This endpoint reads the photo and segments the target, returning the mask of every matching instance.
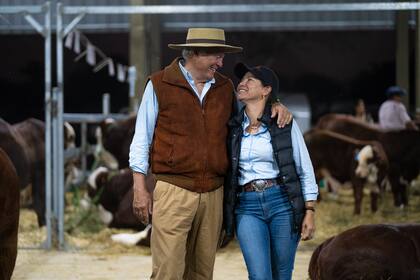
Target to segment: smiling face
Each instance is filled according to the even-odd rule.
[[[243,77],[237,87],[237,98],[246,104],[257,101],[266,100],[268,98],[262,98],[269,95],[271,91],[271,86],[264,86],[261,81],[254,76],[251,72],[247,72]]]
[[[189,59],[186,65],[187,70],[189,70],[193,76],[195,80],[204,82],[213,79],[216,71],[223,66],[224,53],[216,51],[215,52],[199,51]]]

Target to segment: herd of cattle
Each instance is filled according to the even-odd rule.
[[[346,181],[350,181],[353,187],[355,203],[354,214],[360,214],[364,187],[369,186],[372,212],[378,210],[377,199],[389,181],[393,194],[395,207],[405,207],[408,203],[407,188],[410,182],[418,176],[420,169],[420,131],[385,131],[346,115],[330,114],[321,118],[316,126],[304,135],[314,168],[317,181],[324,177],[333,190]],[[39,226],[45,225],[45,152],[44,141],[45,127],[43,122],[32,118],[12,126],[0,118],[0,207],[6,206],[5,211],[0,208],[0,250],[5,249],[10,261],[9,266],[4,263],[4,257],[0,255],[0,272],[4,275],[13,270],[16,253],[16,238],[18,219],[19,191],[32,187],[32,207],[36,212]],[[150,239],[150,227],[144,227],[132,213],[133,183],[131,171],[128,167],[129,146],[134,133],[135,116],[122,121],[105,120],[97,129],[98,148],[110,154],[110,162],[102,159],[102,165],[90,174],[87,184],[87,193],[80,206],[89,207],[93,201],[98,204],[101,220],[110,227],[138,229],[138,234],[113,236],[114,240],[128,244],[148,244]],[[350,256],[345,248],[353,242],[353,236],[359,236],[357,244],[362,252],[367,244],[372,247],[368,249],[373,262],[381,263],[384,268],[388,269],[385,261],[380,261],[381,257],[386,257],[395,244],[383,249],[369,238],[381,236],[390,242],[398,235],[409,236],[409,233],[420,233],[420,227],[375,226],[355,228],[353,232],[343,233],[326,241],[318,247],[312,258],[310,268],[311,279],[382,279],[380,278],[352,278],[346,274],[365,255],[355,250]],[[75,134],[70,124],[64,126],[65,136],[65,147],[75,146]],[[414,255],[418,257],[412,263],[420,265],[419,239],[413,237]],[[67,177],[71,177],[76,167],[73,162],[65,168]],[[147,178],[147,187],[152,191],[155,184],[153,176],[149,174]],[[336,264],[337,271],[331,268],[331,261]],[[396,272],[391,275],[403,275]],[[9,234],[8,240],[4,234]]]

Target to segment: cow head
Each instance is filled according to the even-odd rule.
[[[363,147],[360,151],[356,152],[356,156],[357,166],[355,170],[356,176],[360,178],[366,179],[367,183],[372,184],[377,184],[381,185],[385,177],[388,167],[388,161],[385,153],[381,144],[373,142],[372,144],[367,145]]]
[[[90,208],[91,204],[98,203],[98,209],[100,218],[104,224],[108,225],[112,222],[113,217],[112,213],[106,210],[100,203],[101,198],[103,190],[108,181],[109,170],[105,167],[99,167],[91,173],[91,174],[88,178],[88,189],[86,195],[81,200],[80,204],[82,208],[86,210]]]

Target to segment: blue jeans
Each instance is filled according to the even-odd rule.
[[[238,196],[238,202],[235,210],[236,220],[237,237],[245,260],[250,280],[284,280],[291,279],[294,265],[294,261],[298,243],[300,239],[300,232],[292,232],[292,209],[286,193],[282,186],[275,185],[262,192],[241,192]]]

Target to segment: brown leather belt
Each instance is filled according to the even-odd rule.
[[[256,191],[257,192],[261,192],[268,188],[269,188],[278,183],[277,179],[256,179],[258,180],[254,180],[242,186],[242,190],[245,192],[252,192]]]

